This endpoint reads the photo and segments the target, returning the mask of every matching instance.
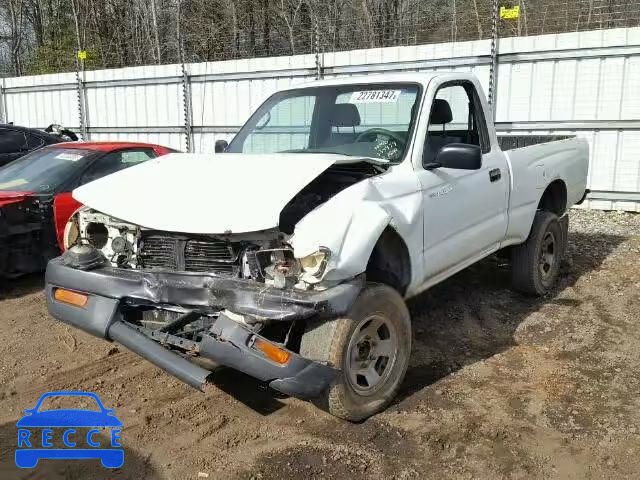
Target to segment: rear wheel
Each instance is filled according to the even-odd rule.
[[[378,284],[368,284],[359,295],[347,316],[324,322],[313,322],[308,325],[301,342],[301,356],[328,364],[340,370],[340,375],[315,403],[335,416],[352,421],[360,421],[382,410],[392,401],[406,373],[411,347],[411,328],[409,312],[400,294],[389,286]]]
[[[525,243],[512,248],[512,284],[514,289],[523,293],[531,295],[544,295],[552,289],[557,280],[560,265],[565,247],[566,239],[557,216],[550,212],[540,211],[536,213],[530,234]]]

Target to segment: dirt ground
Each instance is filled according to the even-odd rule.
[[[42,292],[42,277],[30,277],[0,288],[0,478],[176,478],[236,478],[257,479],[284,478],[387,479],[442,478],[465,479],[534,478],[640,478],[640,215],[573,211],[568,261],[556,293],[544,299],[529,299],[508,290],[508,270],[496,259],[486,260],[409,302],[414,320],[414,348],[411,365],[399,399],[388,410],[360,424],[344,423],[302,401],[277,396],[251,379],[227,369],[216,373],[205,394],[195,391],[121,347],[101,341],[49,318]],[[25,408],[31,408],[43,392],[52,390],[87,390],[96,392],[124,423],[125,465],[113,471],[102,468],[98,460],[68,461],[42,460],[34,470],[18,470],[12,457],[18,440],[15,424]]]

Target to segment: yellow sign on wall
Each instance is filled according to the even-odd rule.
[[[503,7],[505,6],[500,7],[500,18],[503,19],[518,19],[519,17],[520,6],[516,5],[515,7],[509,8]]]
[[[83,50],[79,50],[77,53],[77,58],[80,60],[85,60],[87,57],[87,51]]]

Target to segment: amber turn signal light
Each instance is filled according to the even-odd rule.
[[[276,346],[271,343],[258,339],[255,343],[255,347],[266,355],[270,359],[277,363],[282,364],[286,364],[290,357],[290,353],[287,351]]]
[[[59,302],[82,308],[85,307],[88,302],[88,295],[64,289],[60,288],[56,288],[54,292],[54,299]]]

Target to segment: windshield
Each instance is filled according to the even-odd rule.
[[[404,157],[414,122],[420,95],[420,86],[404,82],[372,85],[345,85],[308,88],[279,92],[271,97],[256,111],[227,148],[227,152],[264,154],[271,153],[332,153],[353,156],[377,158],[399,163]]]
[[[91,156],[94,152],[90,150],[61,148],[57,147],[46,147],[23,156],[0,169],[0,191],[11,191],[45,193],[52,192],[64,182],[85,168]]]

